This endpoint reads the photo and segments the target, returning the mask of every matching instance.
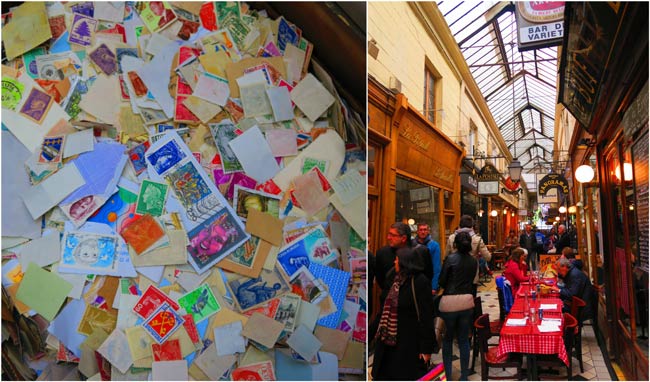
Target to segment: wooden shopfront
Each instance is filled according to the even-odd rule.
[[[460,214],[460,169],[464,150],[423,117],[409,102],[403,94],[394,95],[371,77],[369,77],[368,113],[369,117],[369,236],[368,240],[371,250],[375,251],[386,243],[386,234],[391,224],[398,221],[410,224],[424,222],[430,225],[432,238],[439,242],[443,251],[446,244],[446,237],[456,229]]]
[[[560,68],[560,100],[573,114],[595,144],[583,154],[577,150],[577,144],[571,149],[581,161],[573,163],[573,172],[579,164],[591,164],[598,168],[596,180],[577,188],[577,199],[583,202],[585,226],[579,239],[584,247],[578,250],[587,255],[591,266],[590,275],[598,289],[598,314],[597,327],[607,342],[609,355],[619,366],[628,380],[648,380],[648,186],[648,3],[585,3],[567,5],[567,19],[568,25]],[[599,35],[591,35],[589,31],[601,30]],[[589,49],[584,49],[587,40],[591,41]],[[590,78],[591,87],[584,86]]]

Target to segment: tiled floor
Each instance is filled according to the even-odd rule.
[[[572,358],[573,380],[594,381],[608,381],[617,380],[616,374],[611,375],[606,365],[606,361],[598,345],[597,340],[591,325],[588,324],[583,327],[582,338],[582,349],[584,369],[584,373],[580,373],[579,363],[576,358]],[[498,297],[493,279],[479,287],[478,294],[482,300],[482,308],[484,313],[488,313],[492,319],[498,317],[499,313]],[[449,380],[458,380],[460,376],[460,360],[454,356],[452,377],[447,376]],[[469,376],[469,381],[477,381],[481,380],[480,373],[480,357],[476,359],[475,372]],[[493,369],[490,373],[499,376],[506,376],[515,374],[515,369],[509,369],[497,371]],[[433,354],[432,359],[434,363],[442,363],[442,350],[437,354]],[[454,354],[458,355],[458,348],[454,343]],[[567,369],[562,369],[559,375],[565,375]],[[367,365],[372,366],[372,359],[370,359]],[[491,344],[494,340],[495,339],[491,339]],[[524,368],[526,367],[524,360]]]

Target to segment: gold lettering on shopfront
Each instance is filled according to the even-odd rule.
[[[454,172],[448,169],[442,167],[436,166],[434,170],[434,174],[433,175],[434,177],[450,184],[453,184],[454,176]]]
[[[400,135],[418,147],[424,150],[428,150],[430,143],[426,141],[424,137],[421,136],[419,132],[414,130],[411,126],[406,126],[400,130]]]

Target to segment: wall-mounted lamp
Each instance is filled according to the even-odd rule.
[[[560,221],[560,217],[558,216],[554,219],[559,222]]]
[[[575,206],[571,206],[568,208],[568,212],[571,214],[575,214],[577,211],[577,207]]]
[[[506,207],[503,211],[503,215],[506,215],[507,213],[507,209]]]
[[[567,208],[564,206],[560,206],[559,209],[559,213],[563,214],[567,212]]]
[[[493,217],[497,217],[498,213],[496,209],[491,211],[491,216]]]
[[[591,181],[594,177],[595,174],[593,168],[589,165],[580,165],[576,170],[575,173],[576,180],[581,183],[587,183]]]
[[[633,178],[633,173],[632,164],[627,162],[625,162],[623,168],[624,166],[624,180],[627,181],[631,181]],[[615,175],[616,177],[620,182],[621,178],[620,165],[618,165],[615,169]]]
[[[409,219],[407,220],[409,221],[407,221],[409,225],[413,225],[415,224],[415,220],[411,218]]]
[[[484,212],[484,210],[480,209],[478,212],[478,216],[481,217],[483,216]]]
[[[514,210],[511,214],[511,217],[514,217],[515,215]]]

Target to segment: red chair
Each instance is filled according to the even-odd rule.
[[[479,342],[477,333],[477,329],[474,327],[470,333],[470,340],[472,340],[472,361],[470,369],[474,372],[475,366],[475,362],[477,357],[479,353]],[[483,314],[482,307],[482,301],[480,296],[474,297],[474,303],[473,320],[475,320]],[[490,321],[490,335],[496,337],[500,336],[500,332],[502,324],[502,321]]]
[[[569,366],[565,365],[564,362],[555,355],[537,355],[537,364],[538,368],[544,368],[554,369],[558,367],[566,367],[567,371],[567,376],[561,376],[558,374],[547,374],[539,373],[540,381],[542,376],[546,377],[547,379],[566,380],[571,380],[573,376],[572,373],[572,361],[571,356],[575,342],[576,327],[578,326],[578,322],[570,313],[564,313],[564,326],[563,335],[564,343],[569,360]]]
[[[586,305],[585,301],[575,296],[572,296],[571,309],[571,314],[578,322],[578,329],[577,334],[575,338],[575,356],[579,362],[581,373],[584,373],[583,361],[582,356],[582,344],[581,337],[583,324],[582,321],[582,312]]]
[[[476,330],[479,343],[481,358],[481,380],[485,381],[489,379],[508,380],[519,380],[522,375],[522,357],[518,354],[510,354],[505,362],[499,362],[496,360],[497,346],[489,346],[488,342],[491,337],[489,322],[489,314],[483,314],[475,320],[474,325]],[[506,376],[495,376],[489,375],[489,368],[499,368],[503,369],[512,367],[516,368],[518,372],[514,375]]]

